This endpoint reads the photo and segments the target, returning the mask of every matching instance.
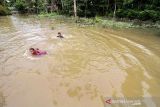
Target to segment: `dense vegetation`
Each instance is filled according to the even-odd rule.
[[[0,4],[0,16],[7,15],[11,14],[10,13],[10,11],[6,6],[2,5],[1,1]]]
[[[80,17],[89,17],[102,16],[118,18],[137,19],[145,21],[146,20],[156,21],[160,20],[160,0],[10,0],[8,4],[9,7],[14,7],[19,11],[23,13],[25,12],[36,13],[41,13],[58,12],[59,14],[72,15],[74,14],[79,16]],[[0,3],[1,4],[3,5],[5,1],[6,0],[1,0],[4,1]]]

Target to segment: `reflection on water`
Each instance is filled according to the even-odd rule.
[[[50,20],[46,18],[42,19],[38,19],[33,16],[24,17],[16,16],[9,16],[7,17],[0,17],[0,101],[3,98],[6,107],[80,107],[104,107],[103,99],[106,97],[160,97],[160,92],[159,94],[160,86],[159,87],[160,79],[159,67],[160,63],[160,38],[153,33],[148,31],[126,30],[121,30],[103,29],[88,27],[81,28],[67,23],[61,23],[56,20]],[[31,47],[39,48],[47,51],[49,55],[38,57],[34,57],[29,54],[28,49]],[[63,33],[65,38],[63,39],[56,38],[57,34],[59,31]],[[151,99],[152,104],[158,103]],[[54,26],[54,30],[50,29]]]

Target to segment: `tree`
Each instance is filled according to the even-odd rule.
[[[114,6],[114,11],[113,18],[117,17],[116,16],[117,3],[117,2],[118,1],[114,0],[115,1]]]
[[[77,11],[76,0],[74,0],[74,16],[77,17]]]
[[[139,19],[142,20],[152,20],[157,21],[155,20],[160,20],[160,0],[9,0],[11,2],[8,3],[4,1],[8,1],[8,0],[4,0],[0,0],[0,5],[2,5],[4,7],[8,6],[13,7],[14,5],[17,9],[17,10],[26,12],[27,8],[29,10],[36,9],[37,11],[37,13],[44,12],[52,12],[56,9],[58,13],[68,15],[70,16],[73,15],[76,17],[78,16],[81,17],[95,17],[96,15],[101,16],[107,16],[117,18]],[[6,6],[4,6],[4,2],[6,3]]]

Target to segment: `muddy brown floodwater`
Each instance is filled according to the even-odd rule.
[[[105,97],[127,97],[148,99],[145,103],[145,107],[159,107],[158,104],[160,96],[160,38],[159,33],[155,33],[154,31],[145,30],[123,29],[125,30],[105,29],[93,27],[80,27],[63,21],[51,20],[46,18],[38,19],[33,16],[8,16],[6,17],[0,17],[0,107],[105,107]],[[47,55],[36,57],[31,56],[28,51],[29,47],[39,48],[48,52]],[[56,37],[59,30],[64,35],[64,39],[60,39]],[[141,105],[137,107],[143,107]]]

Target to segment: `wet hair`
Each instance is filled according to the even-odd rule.
[[[32,51],[36,50],[34,48],[30,48],[29,50],[34,50]]]
[[[58,36],[56,37],[63,38],[64,38],[61,33],[62,32],[58,32]]]

